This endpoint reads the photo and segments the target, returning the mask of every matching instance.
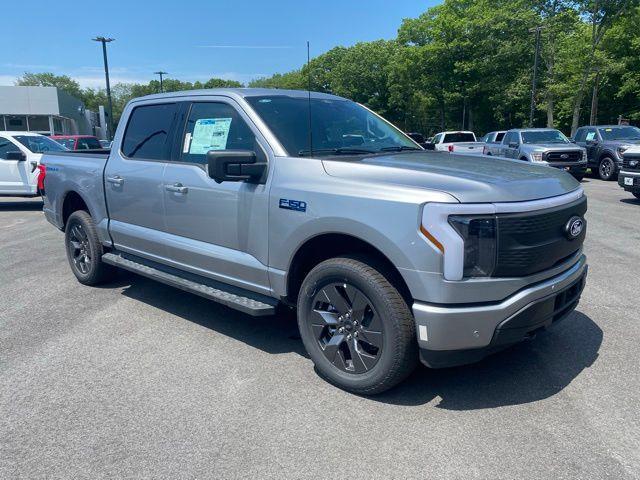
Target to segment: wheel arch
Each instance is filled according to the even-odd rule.
[[[287,271],[286,286],[286,301],[295,305],[303,280],[316,265],[327,259],[342,256],[360,257],[365,258],[371,262],[372,266],[376,268],[395,286],[410,306],[412,299],[411,292],[406,282],[392,261],[380,249],[368,242],[354,235],[343,233],[322,233],[307,239],[304,243],[299,246],[292,258]]]
[[[76,211],[81,210],[87,211],[91,215],[93,216],[88,203],[81,194],[74,190],[70,190],[65,193],[61,206],[61,213],[60,217],[62,221],[62,228],[64,231],[68,219],[71,214]]]

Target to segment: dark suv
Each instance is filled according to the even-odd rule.
[[[589,126],[581,127],[576,131],[573,141],[587,150],[588,166],[594,174],[603,180],[611,180],[615,179],[622,165],[624,151],[633,145],[640,144],[640,129],[633,126],[617,125],[609,126]]]

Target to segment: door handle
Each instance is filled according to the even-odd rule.
[[[165,189],[170,192],[184,194],[188,193],[188,187],[184,186],[180,183],[176,183],[172,185],[165,185]]]
[[[114,175],[116,176],[106,178],[106,181],[114,185],[119,186],[123,185],[124,181],[124,179],[118,175]]]

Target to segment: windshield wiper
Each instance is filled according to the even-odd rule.
[[[417,147],[407,146],[394,146],[392,147],[385,147],[378,150],[381,151],[416,151],[423,150]]]
[[[298,156],[304,156],[312,154],[324,154],[347,155],[368,154],[375,153],[375,151],[364,149],[353,148],[345,147],[340,147],[336,148],[308,149],[303,149],[298,152]]]

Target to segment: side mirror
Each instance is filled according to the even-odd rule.
[[[243,150],[232,150],[222,151],[210,150],[207,154],[207,164],[209,177],[219,183],[227,181],[248,181],[258,183],[262,178],[266,170],[267,164],[263,162],[257,162],[257,157],[255,151]]]
[[[6,153],[6,160],[26,161],[26,156],[23,152],[19,151],[11,151]]]
[[[516,142],[511,142],[508,144],[509,148],[511,148],[515,149],[519,147],[519,144]]]
[[[586,140],[586,145],[591,145],[589,146],[596,145],[598,143],[597,140],[592,139],[590,140]]]

